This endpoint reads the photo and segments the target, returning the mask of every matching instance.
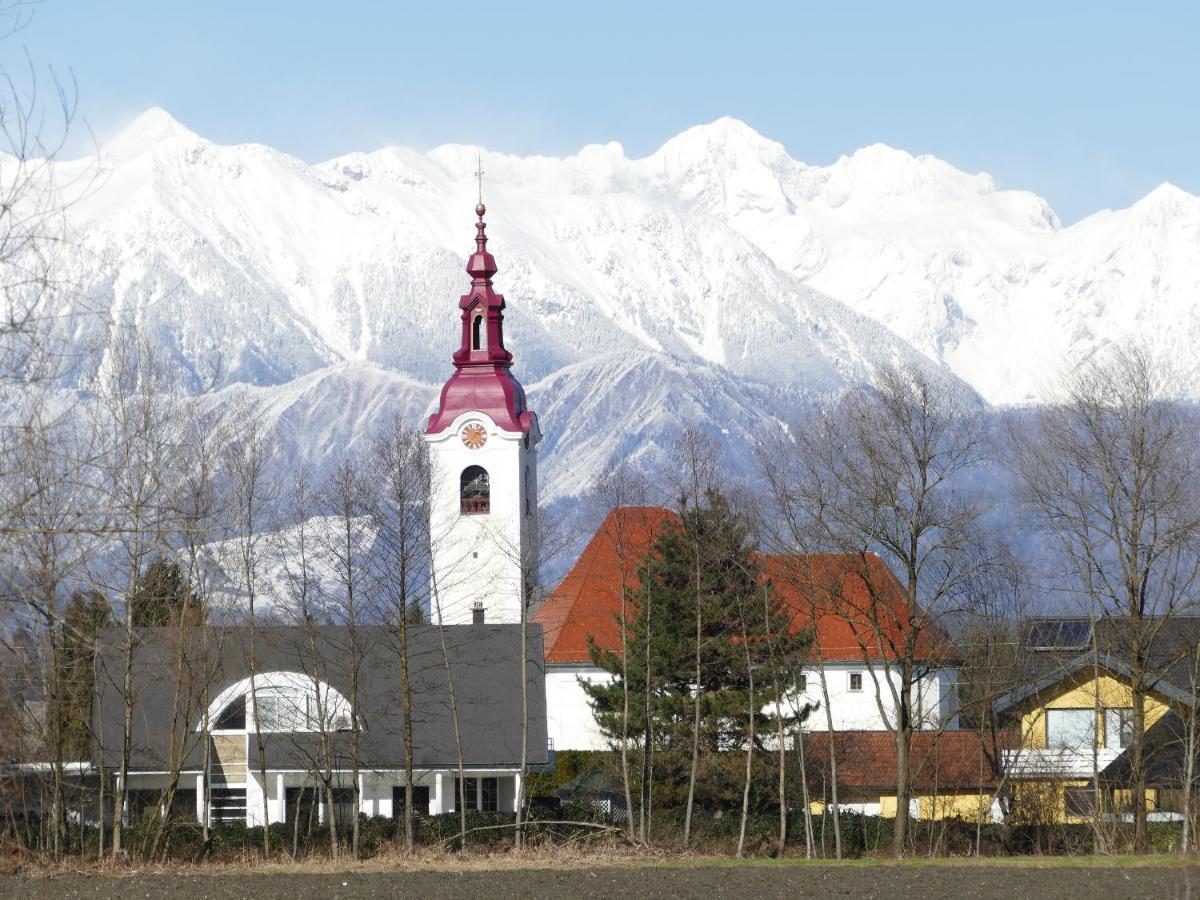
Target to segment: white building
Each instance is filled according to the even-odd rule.
[[[397,816],[405,794],[404,710],[399,679],[400,657],[393,628],[359,626],[356,696],[346,630],[335,626],[289,627],[197,627],[184,634],[184,679],[176,684],[179,635],[174,628],[139,629],[133,673],[134,716],[125,811],[132,818],[148,805],[165,803],[165,789],[174,781],[172,812],[203,819],[206,803],[210,821],[260,825],[265,814],[269,822],[308,821],[310,809],[319,821],[328,821],[327,784],[333,788],[334,813],[349,822],[355,809],[367,816]],[[444,629],[458,704],[457,730],[463,754],[467,806],[484,811],[514,811],[521,766],[520,635],[511,625],[483,625]],[[412,707],[414,809],[427,815],[456,811],[458,758],[440,637],[435,626],[411,625],[408,632]],[[97,734],[110,737],[113,745],[98,742],[94,758],[116,776],[124,707],[121,685],[123,630],[103,631],[97,683]],[[526,762],[533,771],[548,765],[540,640],[529,640],[525,649],[530,722]],[[253,643],[256,662],[252,676],[249,662]],[[195,672],[210,672],[207,685]]]
[[[533,619],[544,627],[548,732],[557,749],[601,750],[611,746],[596,722],[581,682],[610,681],[609,673],[592,663],[589,638],[600,648],[616,652],[621,647],[618,626],[622,596],[629,602],[637,585],[636,569],[673,513],[660,507],[622,507],[612,510],[568,574]],[[824,554],[803,557],[763,556],[764,574],[793,611],[793,626],[814,631],[814,656],[801,675],[801,692],[788,700],[794,709],[810,705],[806,730],[827,731],[830,716],[837,732],[886,731],[895,720],[895,695],[886,680],[898,687],[901,674],[888,645],[899,645],[898,636],[869,634],[851,610],[867,596],[858,558]],[[914,702],[920,729],[957,728],[957,681],[953,647],[939,630],[925,624],[927,632],[917,646],[927,652],[928,669],[919,676]],[[901,621],[904,599],[898,584],[878,557],[869,556],[866,575],[874,580],[878,593],[888,596],[893,614],[882,619]]]
[[[525,743],[525,763],[536,770],[550,759],[545,729],[543,647],[536,627],[520,640],[521,604],[537,577],[533,547],[537,509],[537,420],[511,371],[512,357],[503,344],[504,298],[491,288],[497,264],[487,249],[483,204],[477,206],[476,247],[467,264],[471,287],[460,299],[461,343],[425,434],[431,455],[432,625],[409,627],[414,808],[429,815],[455,811],[460,746],[463,760],[465,804],[480,811],[514,811]],[[211,678],[176,685],[170,677],[174,631],[151,629],[140,635],[133,682],[136,725],[126,787],[127,816],[170,795],[175,814],[194,808],[197,818],[250,824],[355,815],[384,816],[394,815],[405,794],[405,714],[400,689],[401,658],[394,633],[382,626],[358,626],[361,648],[350,654],[346,629],[312,626],[289,628],[195,628],[184,636],[188,672],[211,671]],[[110,647],[98,679],[99,734],[122,734],[121,652]],[[447,667],[452,670],[459,720],[452,721]],[[522,675],[527,689],[528,733],[522,734]],[[116,754],[98,746],[99,763],[110,769]],[[205,712],[201,686],[213,690]],[[435,624],[445,623],[445,649]],[[334,809],[326,809],[330,785]],[[349,660],[359,658],[352,678]]]

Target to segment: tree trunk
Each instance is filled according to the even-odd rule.
[[[843,855],[839,799],[839,782],[835,733],[827,681],[827,676],[822,657],[818,653],[818,667],[829,743],[830,781],[830,812],[833,826],[835,845],[835,859],[841,859]],[[822,830],[824,843],[824,826]]]
[[[626,805],[626,817],[627,835],[631,842],[635,840],[635,834],[629,761],[629,732],[630,696],[628,680],[627,637],[627,589],[624,569],[625,565],[624,554],[619,554],[621,568],[620,599],[620,623],[622,674],[622,729],[620,755],[623,787]]]
[[[702,620],[700,568],[699,549],[696,548],[696,580],[695,639],[693,725],[691,759],[686,806],[683,843],[685,848],[690,845],[691,827],[700,750],[702,675]]]
[[[756,712],[753,667],[744,609],[742,618],[742,639],[747,669],[749,692],[746,760],[738,843],[736,851],[736,858],[743,858],[747,822],[749,814],[749,806],[752,772]]]
[[[1185,854],[1191,851],[1193,828],[1193,794],[1195,779],[1195,758],[1197,746],[1197,737],[1196,716],[1197,698],[1200,693],[1200,644],[1192,649],[1191,690],[1191,708],[1186,711],[1185,760],[1185,770],[1183,782],[1183,827],[1181,845],[1181,852]]]
[[[911,673],[905,671],[901,673],[902,682],[899,693],[901,702],[897,714],[898,719],[894,737],[897,751],[896,776],[896,812],[893,835],[893,855],[897,858],[903,857],[906,853],[909,818],[910,783],[909,772],[909,758],[913,728],[911,714]]]

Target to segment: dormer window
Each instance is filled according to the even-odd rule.
[[[472,465],[463,470],[460,479],[460,491],[461,513],[465,515],[487,514],[490,510],[490,480],[487,472],[482,466]]]
[[[481,307],[475,313],[472,319],[471,332],[471,349],[474,351],[486,349],[486,319]]]

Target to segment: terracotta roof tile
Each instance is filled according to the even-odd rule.
[[[995,748],[989,735],[967,730],[948,730],[941,732],[917,732],[913,734],[909,760],[910,786],[917,791],[951,792],[957,789],[977,791],[982,783],[985,789],[995,787],[998,770],[996,751],[1019,746],[1020,738],[1016,732],[1000,732]],[[838,781],[840,787],[894,793],[896,784],[896,747],[894,735],[886,730],[835,732],[832,743],[837,759]],[[819,792],[830,780],[830,736],[826,731],[805,734],[805,761],[810,787]]]
[[[916,619],[911,615],[901,585],[878,555],[825,554],[791,555],[760,555],[764,579],[768,579],[790,611],[795,630],[815,628],[819,650],[826,661],[896,658],[904,635]],[[547,663],[589,663],[588,636],[604,649],[620,651],[619,617],[623,579],[627,598],[638,588],[637,570],[667,523],[678,520],[674,511],[661,507],[616,507],[609,513],[570,571],[532,619],[544,627]],[[933,621],[922,621],[917,644],[917,657],[928,660],[954,659],[958,654],[946,635]],[[883,640],[877,639],[873,623],[877,623]]]

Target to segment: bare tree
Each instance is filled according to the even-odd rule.
[[[1131,775],[1135,850],[1146,850],[1145,699],[1159,673],[1153,660],[1154,645],[1173,617],[1194,607],[1200,563],[1200,503],[1197,418],[1194,412],[1180,403],[1172,373],[1139,347],[1117,348],[1090,361],[1065,378],[1057,401],[1033,413],[1030,429],[1011,428],[1015,463],[1026,488],[1028,499],[1057,543],[1066,576],[1063,587],[1081,596],[1090,609],[1120,621],[1120,647],[1110,648],[1128,658],[1132,695]]]
[[[305,632],[304,653],[298,664],[311,680],[315,690],[315,724],[318,735],[317,753],[311,764],[315,781],[319,783],[324,801],[331,856],[337,860],[340,851],[335,809],[335,733],[329,692],[323,687],[328,681],[329,675],[319,633],[323,601],[320,588],[323,554],[318,529],[320,502],[306,469],[302,466],[297,471],[288,491],[285,515],[286,526],[280,530],[274,545],[283,575],[283,596],[278,599],[287,616]],[[293,858],[298,850],[300,807],[306,788],[302,787],[298,793],[293,825]]]
[[[1194,843],[1195,788],[1196,782],[1195,764],[1197,751],[1200,746],[1197,733],[1197,708],[1200,704],[1200,643],[1191,649],[1191,663],[1189,675],[1189,688],[1190,706],[1185,712],[1184,734],[1183,739],[1184,763],[1182,775],[1183,803],[1183,824],[1180,851],[1185,854],[1190,852]]]
[[[268,466],[275,449],[266,433],[259,412],[247,403],[237,403],[230,414],[237,427],[223,453],[229,512],[226,518],[225,564],[246,604],[246,621],[249,633],[247,647],[250,676],[251,711],[262,795],[263,849],[264,859],[270,856],[269,806],[266,753],[262,724],[257,654],[260,613],[260,570],[266,550],[263,539],[279,488],[270,475]]]
[[[454,668],[451,661],[441,598],[440,574],[435,566],[430,566],[430,614],[437,631],[446,678],[452,728],[454,736],[457,779],[456,808],[459,814],[459,838],[460,848],[466,848],[465,766],[458,703],[458,697],[454,679]],[[431,526],[426,534],[429,542],[427,557],[432,560],[439,542],[447,539],[445,535]],[[434,461],[430,459],[430,483],[441,474],[436,470]]]
[[[651,524],[646,512],[650,490],[644,477],[623,465],[599,479],[592,489],[593,500],[601,506],[606,521],[612,524],[602,532],[610,544],[618,563],[620,653],[622,669],[621,731],[619,746],[623,788],[627,812],[627,830],[629,839],[647,842],[652,734],[648,712],[642,750],[638,822],[635,835],[629,758],[631,705],[633,701],[629,685],[628,628],[631,616],[635,614],[632,604],[637,565],[648,548]]]
[[[369,559],[372,536],[372,514],[377,507],[372,489],[358,459],[344,458],[333,468],[321,491],[321,504],[331,526],[324,532],[323,550],[334,572],[332,595],[327,590],[324,605],[330,618],[341,625],[346,637],[344,653],[349,673],[351,791],[353,799],[353,814],[351,824],[351,856],[357,860],[360,851],[361,769],[361,717],[359,692],[362,662],[367,652],[364,633],[360,627],[371,612],[374,595]]]
[[[115,798],[117,813],[114,817],[112,848],[114,858],[122,854],[122,811],[126,797],[136,692],[132,674],[137,645],[132,599],[142,573],[153,555],[168,551],[176,523],[167,492],[175,477],[173,468],[179,456],[180,429],[179,402],[170,376],[147,341],[130,328],[120,327],[113,332],[96,385],[96,418],[92,424],[94,432],[105,436],[106,446],[99,462],[103,521],[101,528],[115,543],[116,566],[110,571],[106,564],[93,578],[124,600],[121,694],[125,705]]]
[[[375,439],[372,454],[372,469],[377,490],[373,513],[376,536],[376,561],[381,570],[378,581],[385,608],[383,613],[395,632],[400,663],[401,698],[404,712],[403,741],[405,765],[405,798],[404,819],[405,853],[412,854],[414,844],[413,797],[414,768],[413,697],[410,664],[409,624],[421,618],[422,601],[427,595],[427,582],[429,538],[430,466],[427,447],[420,432],[410,428],[397,419]]]
[[[958,488],[964,475],[987,459],[986,437],[976,411],[948,384],[938,384],[917,368],[881,368],[870,385],[854,389],[815,421],[789,430],[795,439],[778,439],[764,454],[764,468],[776,509],[802,525],[796,532],[816,535],[822,546],[850,559],[866,593],[863,597],[839,596],[833,607],[857,635],[866,670],[872,675],[880,714],[896,745],[896,814],[892,851],[898,856],[905,853],[910,799],[909,758],[913,731],[921,726],[920,688],[947,648],[937,618],[961,608],[971,583],[994,565],[989,546],[976,529],[983,509]],[[897,588],[892,571],[899,572],[900,603],[893,602]]]

